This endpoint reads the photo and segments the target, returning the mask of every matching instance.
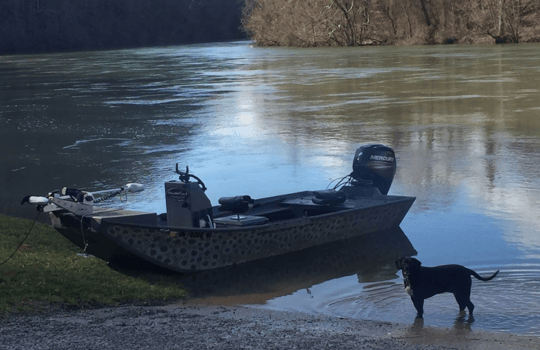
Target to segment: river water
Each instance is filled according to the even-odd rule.
[[[453,263],[465,265],[485,275],[501,269],[499,276],[491,282],[473,281],[472,300],[476,307],[473,324],[459,318],[457,305],[450,294],[426,300],[425,325],[504,331],[537,335],[540,331],[540,183],[538,176],[540,141],[540,45],[381,47],[297,49],[252,47],[248,41],[145,49],[0,57],[0,204],[3,213],[32,217],[35,210],[19,203],[25,194],[43,194],[66,185],[93,190],[118,187],[128,182],[144,182],[147,191],[130,196],[124,207],[165,212],[163,181],[176,178],[173,172],[176,162],[204,180],[213,204],[221,196],[248,194],[255,198],[296,191],[326,188],[330,181],[350,173],[354,151],[361,144],[375,142],[391,145],[397,153],[398,171],[390,193],[418,197],[400,227],[425,266]],[[269,285],[223,296],[200,292],[204,298],[257,304],[261,307],[410,323],[414,321],[415,309],[402,288],[402,276],[384,259],[341,270],[338,263],[329,274],[303,275],[296,266],[286,278],[273,274],[271,291]],[[235,286],[250,285],[250,280],[235,279]],[[283,271],[280,262],[265,268]],[[367,253],[364,246],[353,254]]]

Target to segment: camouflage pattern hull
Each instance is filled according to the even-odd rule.
[[[306,192],[296,196],[283,197],[277,205],[273,200],[267,207],[263,206],[245,214],[260,217],[265,215],[270,219],[264,224],[240,227],[202,228],[170,227],[161,223],[158,214],[122,210],[80,217],[70,212],[52,213],[53,225],[58,231],[79,247],[86,248],[86,252],[107,261],[123,259],[127,261],[131,258],[141,259],[164,268],[180,272],[192,272],[220,268],[301,250],[378,231],[398,227],[414,201],[415,197],[383,196],[377,199],[367,198],[348,200],[341,206],[315,206],[307,202],[310,193]],[[287,219],[272,216],[278,209],[282,214],[285,210],[288,214]],[[215,217],[221,216],[216,209]]]

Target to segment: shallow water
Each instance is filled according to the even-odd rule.
[[[332,48],[308,49],[254,48],[243,42],[146,49],[0,57],[0,168],[1,206],[4,213],[33,216],[33,208],[19,206],[25,194],[42,194],[65,185],[91,189],[113,188],[132,181],[145,183],[147,191],[129,197],[126,207],[165,212],[163,182],[174,178],[174,165],[186,166],[205,181],[213,204],[222,196],[248,194],[255,198],[296,191],[325,188],[332,180],[350,173],[354,151],[361,144],[373,142],[390,144],[397,152],[398,170],[391,193],[418,197],[401,226],[425,266],[453,263],[465,265],[485,275],[501,269],[499,276],[491,282],[474,281],[472,299],[475,306],[475,323],[462,322],[452,295],[434,297],[426,302],[425,324],[538,334],[540,267],[540,190],[538,172],[540,141],[540,67],[537,63],[540,45]],[[324,280],[298,272],[283,280],[275,274],[274,293],[266,293],[267,285],[236,296],[233,288],[227,297],[217,293],[225,283],[213,280],[214,292],[200,293],[200,298],[229,298],[274,308],[412,323],[416,311],[402,288],[401,274],[396,273],[390,252],[384,258],[328,274]],[[280,270],[284,261],[273,261],[264,270]],[[237,285],[251,280],[236,278]]]

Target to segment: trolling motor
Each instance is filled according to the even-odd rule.
[[[98,203],[124,193],[134,193],[144,191],[144,185],[136,183],[129,183],[122,187],[106,190],[90,192],[72,188],[65,187],[59,190],[51,192],[46,196],[27,196],[23,198],[21,205],[27,203],[37,206],[37,211],[51,212],[61,210],[67,210],[79,215],[87,215],[93,213],[93,204]]]

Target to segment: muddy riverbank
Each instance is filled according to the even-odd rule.
[[[236,306],[205,306],[187,302],[182,305],[144,307],[138,306],[82,310],[58,310],[37,315],[12,315],[0,324],[1,349],[103,349],[124,348],[137,349],[150,348],[171,349],[322,349],[332,348],[351,349],[526,349],[540,348],[540,338],[520,336],[510,334],[479,332],[462,325],[451,329],[433,328],[419,324],[403,324],[357,320],[319,315],[283,312]]]

